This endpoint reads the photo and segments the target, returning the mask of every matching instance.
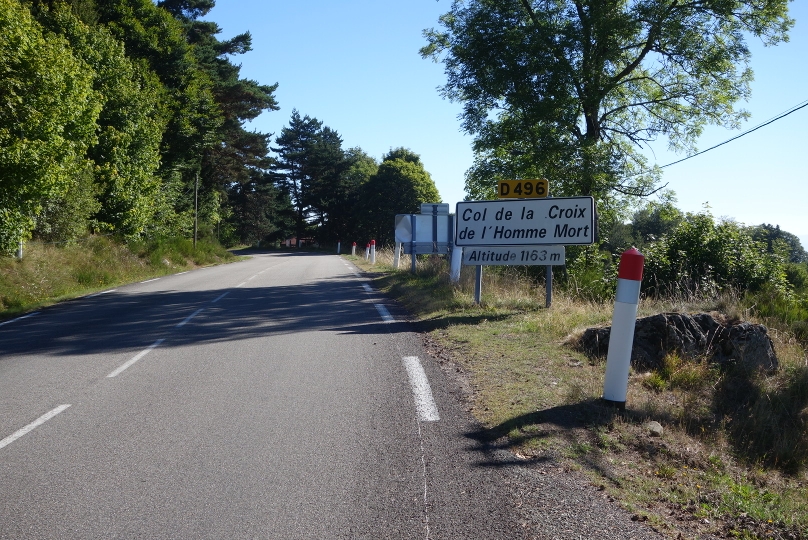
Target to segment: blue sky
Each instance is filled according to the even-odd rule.
[[[265,84],[280,83],[276,95],[282,110],[261,115],[252,125],[256,130],[278,134],[289,121],[293,109],[318,119],[341,134],[346,148],[357,146],[378,159],[391,148],[404,146],[419,154],[436,183],[444,202],[455,203],[464,198],[464,172],[472,165],[471,138],[459,131],[460,105],[443,99],[436,89],[445,82],[442,65],[421,59],[417,50],[426,43],[421,31],[438,25],[438,17],[450,8],[450,0],[408,0],[404,3],[385,0],[311,0],[307,2],[269,2],[265,0],[216,0],[216,8],[206,17],[222,26],[224,38],[249,30],[253,37],[253,51],[233,59],[242,64],[242,75]],[[714,216],[730,218],[748,224],[771,223],[797,235],[808,250],[808,174],[806,134],[808,107],[731,143],[666,169],[662,180],[677,194],[679,209],[696,212],[708,204]],[[751,101],[738,105],[753,114],[742,130],[749,129],[808,99],[808,1],[798,0],[791,3],[791,15],[797,20],[789,42],[773,48],[751,41],[755,79]],[[700,151],[721,142],[740,132],[708,127],[698,144]],[[648,155],[662,166],[685,156],[668,152],[664,143],[658,143]]]

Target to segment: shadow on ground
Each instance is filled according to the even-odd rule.
[[[123,289],[98,296],[81,298],[45,309],[37,315],[0,328],[0,363],[10,355],[31,354],[58,356],[79,354],[84,355],[139,349],[159,338],[166,338],[163,348],[210,342],[229,342],[271,335],[326,331],[349,334],[384,334],[413,330],[407,322],[383,323],[370,298],[354,275],[328,278],[292,286],[225,287],[198,291],[166,290],[150,292]],[[176,326],[200,308],[192,322],[181,327]],[[274,256],[317,256],[316,254],[280,253]],[[224,293],[228,294],[215,302]]]

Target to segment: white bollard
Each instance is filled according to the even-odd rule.
[[[395,269],[398,269],[400,264],[400,259],[402,244],[401,242],[396,242],[395,244],[395,248],[393,265]]]
[[[642,276],[644,264],[644,256],[634,247],[622,253],[619,265],[616,298],[609,341],[603,396],[604,401],[620,409],[624,409],[626,401],[630,364]]]
[[[371,240],[371,264],[375,265],[376,259],[376,242],[375,240]]]
[[[353,242],[352,245],[352,250],[351,254],[352,256],[356,256],[356,242]]]
[[[340,255],[341,247],[341,243],[342,242],[338,241],[337,246],[337,255]]]
[[[365,256],[365,260],[369,260],[370,248],[370,243],[368,243],[366,247]]]
[[[463,248],[455,245],[452,248],[450,268],[450,281],[453,283],[458,283],[460,279],[462,263]]]

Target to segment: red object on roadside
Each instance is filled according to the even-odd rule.
[[[625,279],[637,281],[641,281],[644,267],[644,257],[636,248],[632,247],[622,253],[618,271],[618,279]]]
[[[619,266],[614,309],[609,339],[604,385],[603,400],[608,403],[621,409],[625,408],[636,318],[640,294],[644,262],[644,256],[634,247],[622,253]]]

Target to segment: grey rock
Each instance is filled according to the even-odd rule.
[[[664,429],[660,423],[656,421],[650,421],[646,426],[651,436],[657,437],[661,437],[664,433]]]
[[[692,315],[681,313],[664,313],[636,320],[631,360],[632,367],[641,372],[660,368],[663,358],[670,353],[676,353],[687,359],[706,357],[711,361],[724,365],[736,365],[748,370],[762,369],[768,372],[776,371],[779,365],[772,342],[765,326],[746,322],[725,325],[716,320],[712,315],[705,313]],[[588,328],[577,343],[578,348],[592,357],[606,357],[611,327]]]

